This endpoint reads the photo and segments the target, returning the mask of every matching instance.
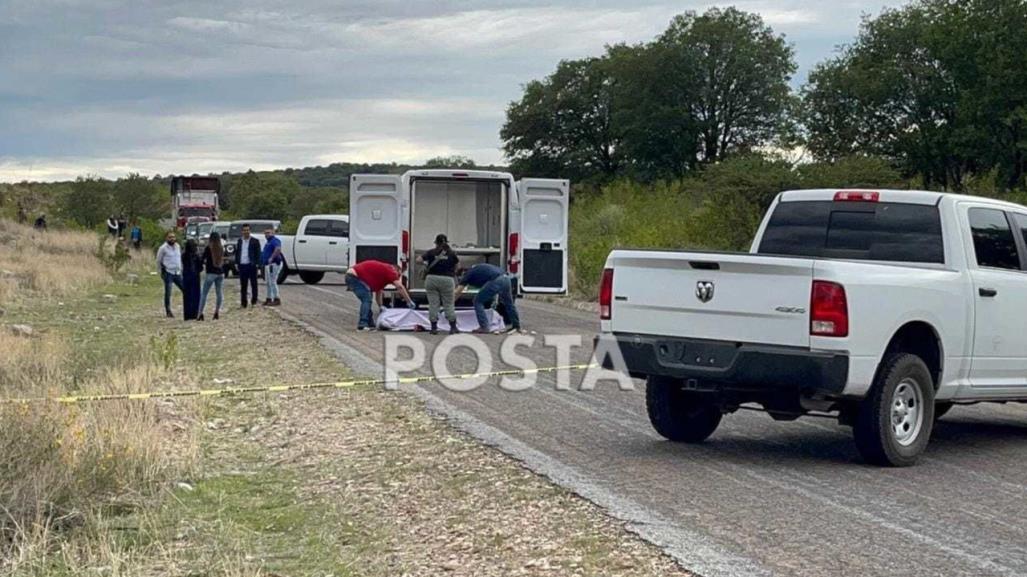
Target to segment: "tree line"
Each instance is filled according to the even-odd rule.
[[[663,34],[646,43],[609,46],[601,56],[560,62],[552,75],[527,83],[520,99],[510,104],[500,136],[514,172],[605,182],[622,176],[642,181],[684,177],[734,156],[777,150],[805,151],[811,160],[828,163],[855,156],[881,158],[905,177],[927,187],[958,191],[977,186],[1008,190],[1026,187],[1027,170],[1027,0],[919,0],[899,8],[887,9],[875,18],[865,18],[855,41],[813,69],[805,85],[795,92],[788,85],[796,69],[793,49],[757,15],[730,8],[678,15]]]
[[[282,220],[287,231],[305,215],[319,213],[344,213],[348,208],[348,185],[351,175],[362,173],[400,174],[410,169],[423,168],[507,169],[493,166],[478,167],[471,158],[455,155],[431,158],[421,165],[389,164],[335,163],[323,166],[237,173],[224,172],[218,175],[221,185],[220,202],[224,219],[261,218]],[[48,183],[28,182],[0,185],[0,215],[13,219],[22,218],[32,220],[40,214],[46,214],[53,224],[101,230],[107,218],[112,215],[141,223],[146,231],[162,237],[159,223],[171,217],[170,176],[129,174],[117,180],[85,175],[73,181]]]

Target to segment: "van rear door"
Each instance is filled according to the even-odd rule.
[[[402,195],[401,178],[397,175],[352,175],[350,185],[350,229],[349,260],[350,266],[366,260],[377,260],[398,265],[400,264],[403,228],[401,220],[402,212]]]
[[[566,294],[567,290],[568,255],[567,251],[569,184],[568,180],[546,179],[523,179],[517,183],[521,205],[520,235],[517,256],[520,262],[519,282],[522,293]]]

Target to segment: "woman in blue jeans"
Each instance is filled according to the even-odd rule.
[[[204,311],[206,302],[211,286],[215,286],[216,298],[216,304],[213,319],[218,321],[220,311],[223,305],[223,284],[225,275],[224,258],[224,247],[218,232],[211,232],[209,242],[203,253],[203,263],[205,271],[205,275],[198,308],[199,312],[198,320],[204,321]]]

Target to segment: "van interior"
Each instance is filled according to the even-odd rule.
[[[500,181],[472,180],[418,179],[414,181],[411,192],[410,233],[412,254],[410,260],[412,288],[419,289],[425,285],[420,271],[424,266],[419,256],[433,247],[436,234],[446,234],[451,247],[460,258],[459,270],[461,271],[481,262],[487,262],[505,269],[506,222],[507,184]]]

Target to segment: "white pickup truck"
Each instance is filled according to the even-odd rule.
[[[616,354],[605,355],[604,365],[647,380],[647,408],[653,427],[672,441],[700,442],[713,433],[722,417],[751,402],[760,405],[776,419],[791,420],[810,412],[836,412],[841,422],[852,426],[857,447],[867,461],[880,465],[909,466],[926,448],[935,420],[955,404],[1027,401],[1027,207],[983,198],[920,191],[800,190],[781,193],[770,208],[748,253],[616,250],[609,254],[600,289],[601,337],[624,361],[620,368]]]
[[[279,276],[279,282],[283,282],[289,275],[297,274],[304,283],[315,284],[322,280],[326,272],[346,273],[349,261],[349,215],[327,215],[304,215],[299,224],[296,235],[277,235],[282,243],[282,253],[285,258],[285,264]]]

